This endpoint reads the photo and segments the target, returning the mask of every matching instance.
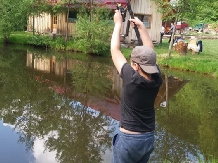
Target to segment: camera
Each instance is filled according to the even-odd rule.
[[[120,10],[122,17],[123,22],[125,22],[126,12],[126,11],[122,5],[118,3],[116,7],[118,11],[119,10]]]

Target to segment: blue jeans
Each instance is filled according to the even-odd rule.
[[[115,163],[147,163],[150,157],[150,155],[154,149],[154,132],[145,133],[139,134],[127,134],[120,131],[119,132],[119,133],[114,136],[113,141],[113,155],[112,162]]]

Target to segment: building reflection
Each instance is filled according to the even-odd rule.
[[[108,76],[109,78],[112,82],[111,90],[115,96],[111,97],[107,97],[107,94],[105,95],[104,100],[94,100],[94,102],[90,100],[85,102],[86,104],[87,105],[97,111],[103,111],[109,115],[113,118],[119,121],[120,117],[119,116],[120,99],[122,92],[122,80],[115,67],[113,66],[106,66],[107,71],[109,75]],[[35,55],[28,51],[27,56],[27,67],[32,68],[36,71],[40,71],[42,73],[47,73],[64,78],[66,77],[66,73],[71,71],[75,66],[80,64],[84,65],[85,68],[86,62],[74,59],[67,59],[59,60],[57,61],[55,56],[52,56],[48,58],[46,57],[35,57],[33,56]],[[169,103],[169,99],[175,95],[188,81],[177,78],[178,77],[169,76],[162,74],[163,81],[164,81],[160,89],[155,102],[155,108],[162,107],[168,107]],[[95,66],[95,71],[101,71],[102,67],[98,65]],[[71,82],[69,80],[69,82],[67,85]]]

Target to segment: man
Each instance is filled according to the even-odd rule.
[[[165,32],[165,29],[163,25],[162,25],[160,33],[160,44],[162,44],[162,40]]]
[[[131,24],[136,25],[139,31],[143,46],[136,46],[132,51],[129,64],[126,59],[123,55],[120,50],[120,34],[122,23],[122,17],[120,11],[116,10],[114,17],[114,28],[111,40],[111,53],[114,64],[123,80],[123,87],[121,105],[121,115],[119,133],[114,136],[113,141],[113,163],[145,163],[150,159],[150,155],[154,148],[154,140],[155,118],[154,102],[160,87],[162,80],[159,68],[156,64],[156,55],[154,49],[153,43],[148,34],[146,28],[143,24],[138,18],[130,19]]]
[[[172,42],[171,41],[172,35],[175,27],[174,23],[171,23],[170,33],[170,37],[168,43]],[[174,43],[174,40],[173,41]]]

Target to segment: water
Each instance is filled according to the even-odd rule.
[[[9,46],[0,48],[0,102],[1,106],[0,111],[0,163],[7,163],[79,163],[109,163],[111,160],[111,139],[118,129],[119,118],[119,106],[122,82],[113,65],[110,58],[105,58],[69,53],[48,51],[24,46]],[[218,80],[208,76],[191,73],[168,70],[162,68],[164,82],[160,90],[155,103],[157,124],[155,134],[156,139],[155,150],[151,158],[150,162],[162,162],[165,160],[172,162],[197,162],[198,159],[203,160],[212,160],[212,158],[218,158],[218,120]]]

